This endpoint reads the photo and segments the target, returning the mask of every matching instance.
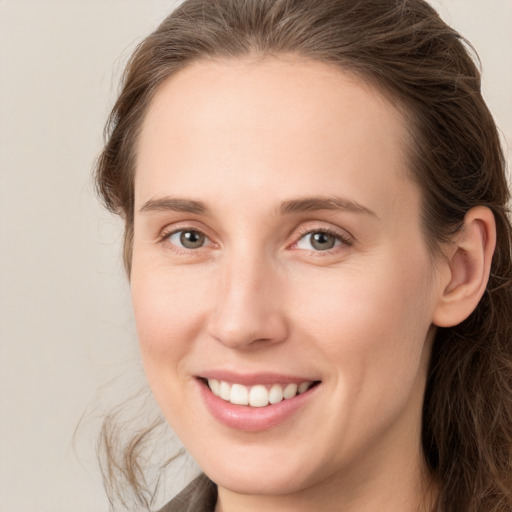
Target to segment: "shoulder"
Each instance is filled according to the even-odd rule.
[[[194,480],[172,500],[158,512],[214,512],[217,499],[217,487],[206,475],[202,474]]]

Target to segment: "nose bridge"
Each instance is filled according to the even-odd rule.
[[[280,281],[277,276],[276,266],[271,257],[248,246],[242,246],[232,250],[223,259],[222,268],[217,291],[218,300],[210,322],[210,334],[224,344],[234,348],[246,348],[254,345],[254,342],[265,342],[269,343],[281,341],[287,336],[287,327],[282,307],[279,303],[280,289]]]

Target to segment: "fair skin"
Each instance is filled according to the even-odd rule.
[[[469,314],[485,288],[493,242],[492,217],[484,207],[469,214],[463,236],[440,257],[434,270],[420,225],[420,192],[407,174],[407,126],[390,100],[359,79],[325,64],[293,58],[198,62],[181,71],[161,85],[148,110],[139,140],[135,185],[135,226],[131,278],[132,296],[143,361],[150,386],[167,420],[206,474],[219,485],[218,512],[341,510],[345,512],[407,512],[426,509],[428,480],[420,445],[421,411],[434,325],[452,325]],[[255,385],[284,387],[291,382],[308,384],[306,393],[263,407],[234,405],[212,393],[205,380],[212,378],[249,390]],[[295,404],[287,413],[282,405]]]

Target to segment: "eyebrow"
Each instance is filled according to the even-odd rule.
[[[283,215],[312,211],[327,210],[343,210],[359,214],[366,214],[378,218],[375,212],[364,206],[354,201],[339,197],[331,196],[329,197],[309,197],[290,200],[284,202],[277,208],[277,213]],[[163,198],[150,199],[140,208],[139,213],[158,211],[172,211],[196,214],[205,214],[209,211],[205,203],[195,200],[171,197],[161,197]]]
[[[208,209],[204,203],[199,201],[193,200],[170,197],[165,197],[161,198],[148,200],[140,209],[139,213],[155,211],[174,211],[186,213],[201,214],[207,213]]]
[[[327,197],[309,197],[285,201],[279,208],[279,213],[283,214],[287,214],[323,210],[343,210],[359,214],[366,214],[378,218],[377,214],[368,208],[352,200],[334,196]]]

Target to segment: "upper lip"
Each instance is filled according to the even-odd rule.
[[[287,384],[294,383],[299,384],[305,382],[315,382],[319,380],[308,376],[293,376],[284,374],[269,372],[246,372],[242,373],[219,369],[213,369],[201,373],[198,377],[205,379],[213,379],[230,383],[236,383],[248,386],[251,386],[259,384],[276,384],[274,383]]]

